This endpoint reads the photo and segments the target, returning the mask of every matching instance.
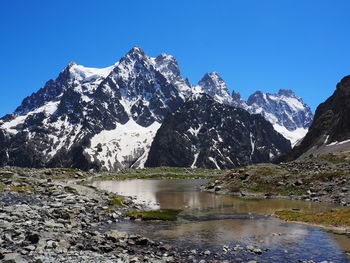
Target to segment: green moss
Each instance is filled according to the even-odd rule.
[[[178,215],[181,211],[181,210],[161,209],[162,210],[144,211],[136,211],[126,212],[125,215],[135,219],[136,218],[140,218],[143,220],[155,220],[170,221],[174,221],[176,220]]]
[[[336,211],[320,213],[307,213],[288,210],[284,210],[275,212],[276,215],[281,219],[288,221],[296,221],[309,223],[325,225],[332,226],[350,226],[350,209],[341,209]]]
[[[120,207],[124,206],[123,202],[122,202],[124,198],[122,197],[116,197],[118,196],[111,198],[108,202],[109,205],[112,206],[116,206]]]

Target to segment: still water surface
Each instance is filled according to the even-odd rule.
[[[117,223],[114,227],[125,232],[144,235],[156,240],[188,248],[198,248],[221,252],[223,244],[233,248],[237,243],[243,246],[251,245],[270,249],[259,256],[251,255],[244,260],[256,259],[260,262],[296,262],[300,259],[307,260],[341,262],[350,262],[346,252],[350,251],[350,236],[336,234],[317,228],[295,224],[288,224],[271,216],[276,210],[289,209],[300,209],[304,211],[312,211],[316,212],[327,211],[334,208],[334,204],[308,202],[278,199],[240,198],[213,194],[199,191],[199,186],[207,180],[179,179],[160,180],[156,179],[134,179],[121,181],[98,181],[93,183],[95,187],[123,195],[136,197],[137,202],[148,205],[153,209],[179,209],[184,210],[176,222],[139,222],[129,221]],[[227,255],[227,259],[234,260],[238,255]]]

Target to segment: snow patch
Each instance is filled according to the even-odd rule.
[[[215,159],[212,157],[208,157],[209,160],[214,163],[217,169],[220,170],[220,168],[217,163]]]
[[[298,128],[292,131],[289,130],[285,127],[278,124],[274,124],[273,126],[275,130],[281,134],[287,139],[291,142],[292,147],[294,147],[300,139],[301,139],[307,134],[308,130],[309,129],[302,128]]]
[[[24,123],[27,118],[31,115],[36,114],[42,112],[46,114],[48,117],[48,115],[52,115],[57,109],[59,102],[55,101],[50,101],[44,105],[24,115],[19,115],[17,116],[12,120],[8,122],[3,123],[0,127],[1,128],[5,129],[8,133],[13,134],[18,134],[18,130],[14,128],[19,125]]]
[[[116,129],[103,131],[96,135],[91,140],[91,147],[85,150],[90,156],[95,161],[99,160],[103,168],[107,170],[115,170],[137,166],[139,168],[143,168],[147,158],[150,148],[150,147],[155,135],[161,124],[157,122],[155,122],[151,125],[147,127],[143,127],[137,124],[134,120],[130,119],[125,125],[117,124]]]
[[[199,153],[200,152],[194,154],[194,160],[190,167],[192,168],[196,168],[195,164],[196,164],[199,154]]]
[[[339,142],[338,141],[334,142],[331,143],[326,145],[327,146],[341,145],[347,143],[349,143],[350,141],[350,139],[349,139],[347,140],[346,140]]]

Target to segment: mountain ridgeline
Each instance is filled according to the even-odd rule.
[[[49,80],[41,89],[24,99],[21,105],[11,114],[5,116],[0,119],[0,165],[8,165],[30,167],[72,167],[88,170],[113,170],[160,165],[221,168],[229,168],[254,163],[271,161],[278,156],[287,153],[293,144],[303,137],[312,121],[313,116],[309,107],[290,90],[281,90],[276,94],[256,92],[245,102],[236,91],[230,95],[226,84],[216,72],[206,73],[197,85],[193,85],[181,75],[176,58],[163,53],[155,58],[147,56],[140,47],[134,47],[114,65],[102,69],[88,68],[72,62],[63,69],[55,80]]]

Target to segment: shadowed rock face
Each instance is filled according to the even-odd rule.
[[[350,145],[343,143],[338,144],[339,142],[343,142],[350,139],[350,76],[346,76],[337,84],[336,89],[332,96],[318,106],[316,110],[313,122],[308,132],[300,144],[293,148],[291,152],[279,160],[284,161],[294,160],[299,157],[316,153],[323,153],[341,150],[350,150]]]
[[[151,167],[162,166],[194,167],[217,168],[229,168],[262,162],[269,162],[281,154],[287,153],[291,149],[290,142],[274,130],[271,124],[259,115],[251,115],[247,111],[216,102],[210,97],[200,93],[199,95],[193,96],[174,113],[170,115],[165,119],[152,144],[146,165]]]

